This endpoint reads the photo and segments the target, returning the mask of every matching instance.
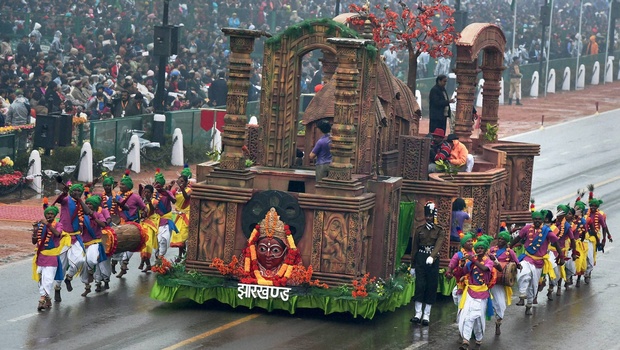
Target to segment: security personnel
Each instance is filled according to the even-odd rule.
[[[428,325],[430,317],[431,308],[436,299],[438,283],[439,267],[439,252],[444,242],[445,236],[444,229],[435,223],[437,212],[433,202],[427,202],[424,208],[425,223],[417,227],[414,232],[412,246],[412,259],[416,277],[414,301],[415,301],[415,314],[411,321],[418,324],[421,320],[422,325]],[[421,311],[424,303],[425,305],[424,312]]]

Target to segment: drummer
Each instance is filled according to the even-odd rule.
[[[176,199],[175,208],[176,216],[174,220],[174,223],[178,230],[178,233],[172,234],[170,246],[175,247],[179,249],[179,254],[176,260],[178,263],[183,259],[186,249],[186,244],[189,234],[189,221],[191,188],[189,185],[189,181],[192,176],[191,170],[187,164],[181,172],[181,174],[175,183],[177,187],[172,192]]]
[[[71,282],[76,273],[80,271],[85,261],[85,252],[82,240],[82,228],[85,215],[91,215],[92,211],[85,203],[82,197],[84,190],[83,184],[74,184],[70,186],[65,185],[63,192],[56,201],[61,204],[60,215],[60,223],[62,224],[63,234],[71,235],[71,247],[60,255],[62,266],[65,273],[65,277],[64,281],[69,292],[73,290]],[[58,299],[60,299],[60,281],[57,281]]]
[[[102,228],[106,227],[106,223],[105,218],[100,209],[101,199],[98,195],[92,195],[86,199],[86,204],[92,211],[92,215],[84,217],[84,221],[82,237],[86,251],[86,255],[85,268],[82,269],[81,275],[81,279],[85,286],[85,290],[82,296],[85,297],[91,292],[91,282],[96,281],[96,292],[102,292],[102,287],[101,282],[105,279],[109,280],[110,272],[104,262],[107,258],[102,242],[101,244],[102,232]]]
[[[157,260],[161,260],[165,255],[170,244],[171,231],[178,231],[172,219],[172,204],[176,202],[175,196],[169,191],[164,188],[165,183],[165,179],[162,173],[157,168],[153,185],[153,186],[156,191],[155,196],[157,203],[155,207],[155,212],[160,216],[158,233],[157,236],[158,246],[154,253]]]
[[[128,222],[133,222],[140,223],[141,211],[145,210],[145,205],[141,197],[137,194],[132,192],[133,186],[133,182],[129,175],[129,170],[126,170],[125,174],[120,181],[119,187],[120,193],[113,198],[114,207],[115,212],[118,213],[121,219],[121,224]],[[132,252],[125,252],[115,255],[113,259],[121,259],[121,270],[116,277],[120,278],[127,273],[129,260],[133,254]]]
[[[113,199],[116,195],[112,188],[117,187],[113,178],[107,175],[107,173],[102,173],[103,180],[102,184],[104,191],[100,196],[102,201],[101,208],[103,213],[106,218],[107,225],[111,225],[112,221],[112,214],[118,215],[114,211],[115,207],[113,201]]]
[[[511,235],[503,226],[497,236],[497,245],[491,247],[489,251],[489,256],[494,264],[494,268],[502,274],[504,271],[504,267],[509,263],[514,263],[519,270],[522,268],[515,253],[512,249],[507,247],[507,243],[511,241]],[[495,335],[501,335],[501,329],[500,329],[506,308],[511,304],[512,292],[512,286],[506,285],[495,284],[491,289],[492,300],[496,318],[496,326]]]
[[[570,206],[562,204],[557,206],[556,219],[555,224],[558,230],[556,234],[558,238],[558,245],[562,250],[564,256],[569,256],[567,251],[572,250],[572,259],[577,259],[579,255],[575,248],[575,242],[571,222],[573,218],[569,216],[570,220],[567,219],[567,215],[570,215]],[[549,294],[553,293],[553,288],[557,286],[556,296],[561,296],[561,290],[562,280],[565,280],[565,288],[568,288],[567,281],[566,271],[564,266],[555,266],[556,280],[550,280]],[[550,246],[550,251],[553,251],[554,255],[556,253],[554,248]]]

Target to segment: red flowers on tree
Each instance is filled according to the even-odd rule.
[[[360,16],[349,18],[349,22],[356,26],[363,26],[368,18],[372,27],[374,40],[380,48],[388,47],[391,43],[390,51],[408,50],[408,68],[407,85],[415,95],[416,90],[417,68],[417,58],[424,52],[428,52],[433,59],[442,56],[453,56],[450,47],[460,36],[456,31],[454,26],[455,20],[453,16],[454,9],[444,4],[444,0],[431,0],[429,5],[419,3],[412,9],[401,0],[398,4],[398,8],[394,10],[387,5],[382,6],[376,4],[375,8],[379,14],[374,14],[368,5],[359,6],[355,4],[350,5],[349,10],[358,14]]]

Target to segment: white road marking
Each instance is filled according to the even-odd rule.
[[[39,314],[37,313],[32,313],[24,315],[8,320],[8,322],[15,322],[30,318],[35,316]]]

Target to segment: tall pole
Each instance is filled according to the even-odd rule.
[[[575,85],[575,89],[576,89],[579,77],[580,57],[581,55],[583,38],[581,33],[582,29],[583,7],[583,0],[580,0],[580,6],[579,27],[578,31],[579,37],[579,41],[580,42],[576,43],[577,47],[577,53],[575,77],[576,77]]]
[[[516,40],[516,34],[517,10],[517,0],[513,0],[514,8],[513,11],[513,29],[512,48],[512,54],[513,58],[515,56]]]
[[[153,103],[153,106],[156,113],[163,114],[165,111],[166,96],[164,96],[166,63],[170,56],[160,55],[159,60],[157,82],[157,87],[156,92]],[[164,0],[163,17],[163,26],[168,26],[169,9],[169,0]]]
[[[546,9],[544,13],[543,12],[541,7],[541,28],[542,26],[541,50],[540,55],[542,56],[544,51],[546,27],[548,19],[547,20],[547,16]],[[544,86],[542,80],[547,78],[544,76],[543,72],[543,64],[544,62],[542,57],[539,57],[539,85],[542,89]],[[544,5],[546,8],[547,4],[547,0],[544,0]]]
[[[605,59],[604,64],[605,66],[603,80],[603,84],[605,84],[605,82],[607,74],[607,65],[609,52],[610,44],[610,34],[612,19],[612,7],[613,1],[609,1],[608,23],[607,31],[606,44]],[[613,71],[613,64],[611,68]]]
[[[339,15],[341,1],[340,0],[336,0],[335,11],[335,15],[334,17]]]
[[[546,51],[547,52],[546,57],[545,79],[545,83],[544,88],[545,86],[544,95],[546,98],[547,94],[548,81],[549,67],[550,54],[552,31],[554,0],[551,0],[551,4],[549,16],[549,34],[548,36],[549,38]]]

